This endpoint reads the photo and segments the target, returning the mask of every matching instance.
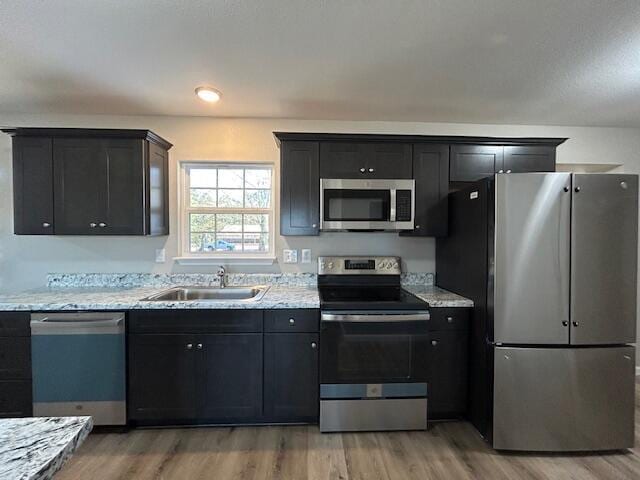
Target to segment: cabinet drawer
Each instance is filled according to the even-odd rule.
[[[5,337],[26,337],[30,336],[30,313],[26,312],[0,312],[0,336]]]
[[[434,331],[451,330],[464,330],[468,329],[468,325],[470,313],[470,309],[457,307],[458,308],[430,308],[430,313],[431,317],[430,322],[430,330]]]
[[[265,312],[265,332],[315,332],[319,331],[319,310],[315,309],[285,309],[283,310],[269,310]]]
[[[129,327],[131,333],[258,333],[262,332],[263,322],[263,311],[250,309],[236,310],[160,310],[156,311],[150,310],[130,312]]]
[[[25,417],[32,415],[32,397],[31,381],[0,381],[0,418]]]
[[[31,358],[30,337],[0,337],[0,380],[19,379],[31,379]]]

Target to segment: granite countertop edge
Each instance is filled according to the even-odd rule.
[[[170,287],[98,288],[64,288],[60,287],[34,290],[13,294],[0,294],[0,311],[43,311],[118,310],[157,310],[232,309],[299,309],[303,308],[316,309],[321,307],[318,289],[314,286],[292,286],[272,285],[261,300],[252,302],[233,300],[210,302],[190,301],[186,302],[164,301],[144,301],[143,298],[165,290]],[[473,301],[435,286],[421,285],[405,285],[404,288],[428,303],[430,307],[473,307]]]

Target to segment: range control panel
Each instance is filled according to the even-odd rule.
[[[348,257],[339,256],[337,257],[318,257],[318,275],[377,275],[400,275],[401,271],[401,262],[399,257],[366,257],[362,256]]]

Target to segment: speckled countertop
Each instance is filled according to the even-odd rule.
[[[416,285],[405,285],[404,288],[426,302],[432,307],[473,307],[474,305],[473,301],[467,298],[446,290],[440,288],[436,286]]]
[[[0,419],[0,479],[25,480],[47,480],[53,478],[56,472],[60,470],[66,460],[74,453],[90,432],[93,425],[91,417],[38,417],[34,418],[22,418]]]

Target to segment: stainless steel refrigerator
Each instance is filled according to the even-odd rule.
[[[609,174],[520,173],[495,175],[449,196],[449,237],[437,239],[437,284],[475,300],[470,349],[470,381],[469,418],[495,449],[537,451],[585,451],[632,448],[634,441],[635,352],[636,330],[638,207],[638,179],[637,175]]]

